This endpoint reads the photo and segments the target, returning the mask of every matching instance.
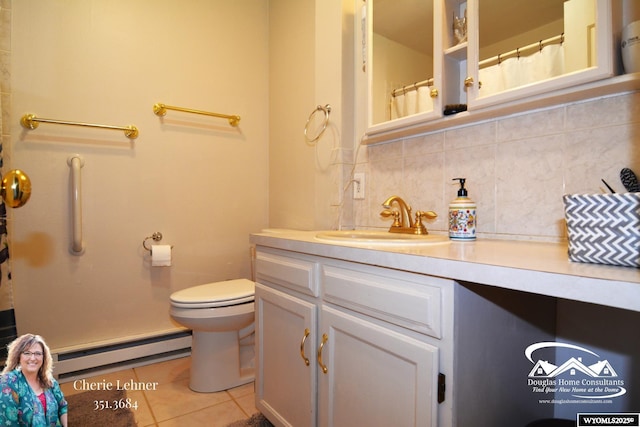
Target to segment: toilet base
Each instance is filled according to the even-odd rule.
[[[238,331],[220,332],[193,331],[191,356],[190,389],[197,392],[215,392],[225,390],[254,381],[255,375],[253,368],[242,368],[240,361],[240,349],[238,337]]]

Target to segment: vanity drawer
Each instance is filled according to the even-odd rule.
[[[321,275],[324,294],[323,299],[336,305],[403,327],[437,338],[441,338],[442,289],[436,285],[431,285],[424,282],[432,279],[435,283],[436,278],[371,267],[366,272],[359,268],[351,269],[347,267],[328,265],[324,265]]]
[[[316,297],[319,295],[318,288],[318,263],[310,260],[281,255],[274,253],[258,250],[256,253],[256,280],[261,283],[264,281],[279,285],[309,295]]]

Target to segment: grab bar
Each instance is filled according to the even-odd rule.
[[[25,114],[21,119],[20,124],[26,129],[33,130],[37,128],[40,122],[44,123],[48,123],[97,128],[124,131],[124,133],[127,138],[134,139],[138,137],[139,133],[138,129],[134,125],[124,126],[117,126],[97,124],[51,119],[39,118],[34,114]]]
[[[81,175],[80,170],[84,165],[84,160],[78,156],[72,156],[68,158],[67,162],[71,169],[71,206],[72,228],[72,236],[71,253],[75,255],[81,255],[84,251],[82,235],[82,214],[81,181]]]

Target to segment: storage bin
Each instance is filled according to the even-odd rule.
[[[619,194],[567,195],[563,197],[569,244],[569,257],[572,261],[636,267],[640,267],[640,193],[617,193]]]

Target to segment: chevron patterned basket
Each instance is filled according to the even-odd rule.
[[[563,196],[569,243],[569,258],[573,261],[635,267],[640,267],[640,193],[618,193],[616,194],[572,195]]]

